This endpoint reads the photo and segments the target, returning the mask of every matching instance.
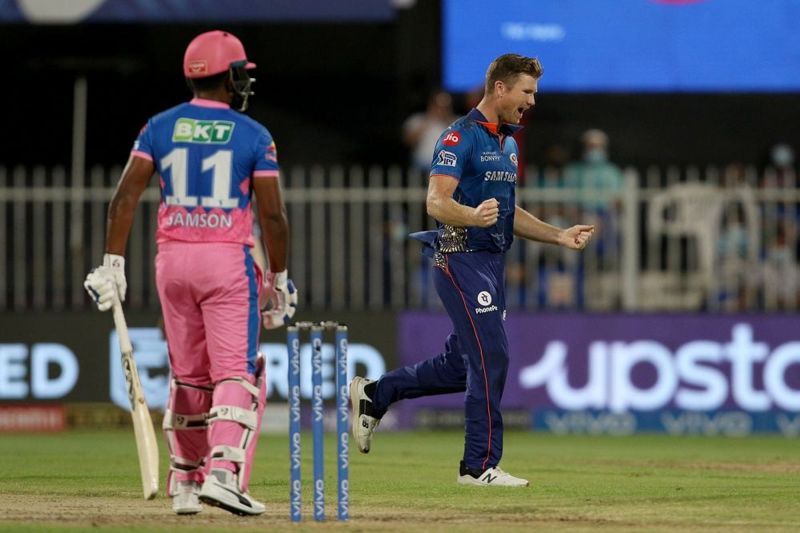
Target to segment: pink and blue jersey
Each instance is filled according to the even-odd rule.
[[[251,201],[253,179],[277,177],[279,171],[275,145],[269,131],[256,121],[220,102],[196,98],[152,117],[141,131],[133,147],[132,155],[153,161],[160,178],[161,201],[159,207],[156,237],[159,244],[170,241],[191,242],[225,242],[253,246]]]

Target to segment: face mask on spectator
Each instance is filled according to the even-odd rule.
[[[593,148],[586,151],[584,157],[585,161],[591,163],[601,163],[607,161],[607,155],[605,151],[601,148]]]

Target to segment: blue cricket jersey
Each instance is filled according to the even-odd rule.
[[[511,136],[522,127],[509,124],[498,125],[490,122],[476,109],[472,109],[468,115],[457,120],[441,135],[434,151],[430,175],[447,175],[459,180],[452,199],[463,205],[476,207],[489,198],[496,198],[499,203],[499,215],[496,225],[487,228],[471,227],[464,228],[450,226],[437,221],[437,233],[434,248],[442,253],[485,251],[500,253],[507,251],[513,240],[513,228],[516,205],[515,194],[517,179],[518,148],[515,140]],[[422,236],[421,240],[430,240]]]

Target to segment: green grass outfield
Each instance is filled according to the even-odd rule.
[[[779,437],[729,438],[675,437],[650,435],[630,437],[558,436],[524,432],[507,432],[502,466],[513,474],[529,478],[533,486],[523,489],[460,487],[455,483],[463,436],[454,432],[377,433],[370,455],[351,452],[351,522],[344,524],[333,520],[335,505],[335,454],[333,436],[326,441],[326,474],[328,523],[316,525],[310,518],[311,435],[304,435],[304,524],[293,527],[288,518],[288,444],[285,436],[262,436],[251,486],[252,495],[267,503],[268,513],[259,517],[240,518],[208,507],[199,515],[181,518],[172,514],[169,500],[162,495],[150,502],[142,499],[132,430],[105,430],[43,435],[4,435],[0,437],[0,531],[113,529],[122,531],[185,530],[199,529],[249,531],[278,530],[291,531],[324,529],[418,531],[595,530],[796,530],[800,521],[800,442]],[[162,470],[167,466],[162,442]]]

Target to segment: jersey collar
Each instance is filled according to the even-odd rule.
[[[219,101],[195,97],[189,102],[190,104],[202,107],[211,108],[229,109],[231,107],[227,104]]]
[[[489,122],[481,112],[474,107],[468,114],[466,117],[476,122],[488,130],[491,134],[499,136],[501,134],[509,136],[513,135],[524,127],[523,126],[506,123],[499,125],[497,123]]]

